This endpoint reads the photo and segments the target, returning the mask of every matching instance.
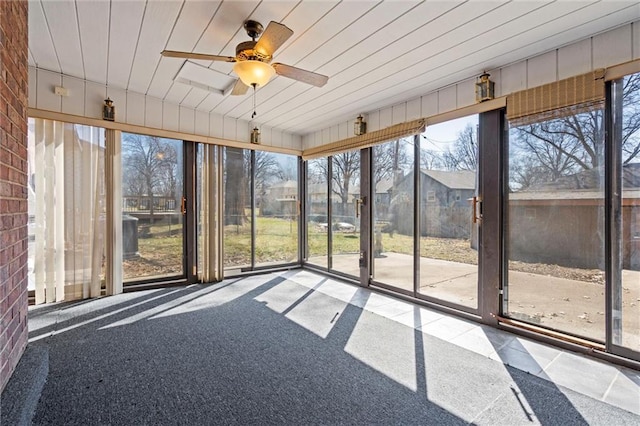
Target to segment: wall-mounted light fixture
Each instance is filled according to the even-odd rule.
[[[481,102],[489,100],[494,99],[494,82],[489,79],[490,75],[486,72],[479,76],[475,85],[476,97],[476,102]]]
[[[259,128],[255,127],[254,128],[251,132],[251,136],[250,140],[252,144],[261,144]]]
[[[366,123],[363,119],[362,115],[359,115],[354,123],[354,134],[358,136],[366,133]]]
[[[104,102],[102,116],[103,119],[109,121],[114,121],[115,117],[115,106],[113,105],[113,101],[109,98],[108,98],[104,100]]]

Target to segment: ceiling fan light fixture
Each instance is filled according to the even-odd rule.
[[[234,63],[234,71],[238,78],[230,93],[234,95],[244,95],[249,87],[265,86],[275,74],[318,87],[322,87],[329,81],[327,76],[281,63],[271,63],[274,52],[280,48],[293,34],[292,30],[280,23],[272,21],[264,29],[258,21],[248,20],[243,24],[251,40],[242,42],[237,45],[235,57],[182,51],[163,50],[161,54],[166,57]]]
[[[233,69],[243,83],[248,86],[265,86],[275,74],[274,68],[270,64],[255,60],[247,60],[243,61],[235,62]]]

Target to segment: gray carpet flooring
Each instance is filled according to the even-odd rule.
[[[640,424],[638,416],[545,381],[351,305],[345,305],[328,296],[312,292],[275,275],[266,275],[259,284],[241,289],[242,280],[210,286],[200,285],[138,293],[32,311],[30,322],[38,326],[30,337],[47,336],[29,344],[49,352],[49,371],[32,424],[79,425],[339,424],[432,425],[482,424],[487,425],[513,425],[524,424],[569,425],[600,424],[605,425]],[[274,287],[303,294],[286,312],[278,312],[256,299]],[[294,308],[310,322],[332,322],[327,336],[320,336],[286,317]],[[315,308],[300,312],[301,302],[312,297]],[[409,350],[413,359],[392,356]],[[74,315],[64,315],[70,306],[75,309]]]

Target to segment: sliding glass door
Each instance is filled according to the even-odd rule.
[[[640,170],[640,74],[630,74],[606,85],[607,95],[603,103],[602,92],[589,101],[577,100],[551,111],[523,113],[511,110],[509,122],[503,108],[428,126],[421,135],[393,140],[357,151],[341,153],[307,162],[307,264],[358,280],[362,286],[379,287],[477,316],[490,325],[507,324],[593,347],[631,359],[640,360]]]
[[[419,194],[420,234],[420,273],[418,293],[423,296],[472,309],[478,309],[478,266],[480,209],[478,197],[479,171],[479,138],[478,134],[479,116],[473,115],[427,127],[420,140]]]
[[[361,155],[360,151],[350,151],[332,156],[331,181],[331,213],[330,224],[332,233],[331,244],[331,270],[340,273],[350,276],[359,276],[360,230],[360,219],[362,199],[360,189],[360,164]]]
[[[610,177],[612,185],[611,195],[610,224],[611,249],[610,282],[608,300],[608,309],[610,313],[610,320],[608,329],[610,350],[624,356],[640,359],[640,72],[613,82],[610,106],[612,110],[609,123],[611,127],[611,145]]]
[[[422,134],[395,139],[369,148],[307,161],[307,264],[315,266],[359,280],[362,286],[372,285],[468,311],[477,311],[479,307],[479,280],[478,267],[480,212],[479,189],[479,115],[474,115],[428,127]],[[498,141],[497,130],[493,138]],[[498,146],[497,142],[486,145]]]
[[[185,219],[187,200],[184,193],[185,174],[184,161],[184,141],[153,136],[129,133],[122,133],[122,178],[123,212],[122,224],[123,240],[123,277],[125,284],[133,282],[171,280],[185,277]]]
[[[478,135],[479,115],[474,115],[430,126],[421,134],[387,142],[372,148],[372,176],[373,220],[370,237],[372,246],[372,284],[437,303],[469,311],[478,310],[479,201],[478,197],[479,169]]]
[[[299,258],[298,240],[299,234],[299,212],[300,214],[298,171],[298,160],[296,156],[260,151],[255,151],[255,175],[254,182],[256,203],[255,238],[255,267],[267,267],[298,262]]]
[[[360,220],[362,208],[362,195],[360,191],[361,157],[360,151],[352,151],[307,161],[306,172],[307,189],[306,206],[306,229],[307,235],[306,262],[311,265],[354,278],[359,276],[360,266]]]
[[[414,223],[415,217],[414,186],[415,148],[414,137],[412,136],[381,144],[372,148],[373,226],[373,281],[413,295],[414,285],[414,241],[415,231]]]
[[[295,263],[299,260],[299,208],[298,158],[294,156],[240,148],[224,147],[223,154],[224,207],[223,212],[224,229],[223,244],[225,276],[243,272]]]
[[[223,241],[224,263],[225,270],[228,274],[233,270],[241,270],[250,268],[253,262],[252,254],[254,207],[254,201],[252,195],[252,170],[251,151],[226,146],[223,150],[224,189],[224,215],[223,219],[224,227]]]
[[[329,220],[329,210],[330,206],[329,199],[328,158],[317,159],[309,160],[306,165],[306,227],[307,237],[306,260],[309,264],[321,267],[325,269],[329,267],[329,243],[330,227],[328,226]]]
[[[511,318],[597,341],[605,340],[604,173],[604,133],[603,108],[596,107],[589,110],[580,109],[566,110],[556,116],[547,116],[539,121],[510,124],[508,152],[508,189],[506,209],[506,237],[508,266],[504,296],[504,313]]]

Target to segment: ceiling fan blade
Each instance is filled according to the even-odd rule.
[[[249,88],[250,87],[246,85],[239,79],[237,79],[230,92],[231,95],[242,95],[246,94]]]
[[[237,60],[233,57],[225,56],[194,53],[178,51],[166,50],[162,50],[161,54],[166,57],[170,57],[188,59],[204,60],[213,61],[234,62]]]
[[[262,34],[254,48],[258,52],[264,55],[271,56],[280,47],[293,35],[293,31],[284,25],[273,21],[272,20]]]
[[[327,76],[316,73],[291,66],[279,63],[274,63],[272,65],[278,75],[280,75],[309,84],[319,87],[325,86],[328,80]]]

